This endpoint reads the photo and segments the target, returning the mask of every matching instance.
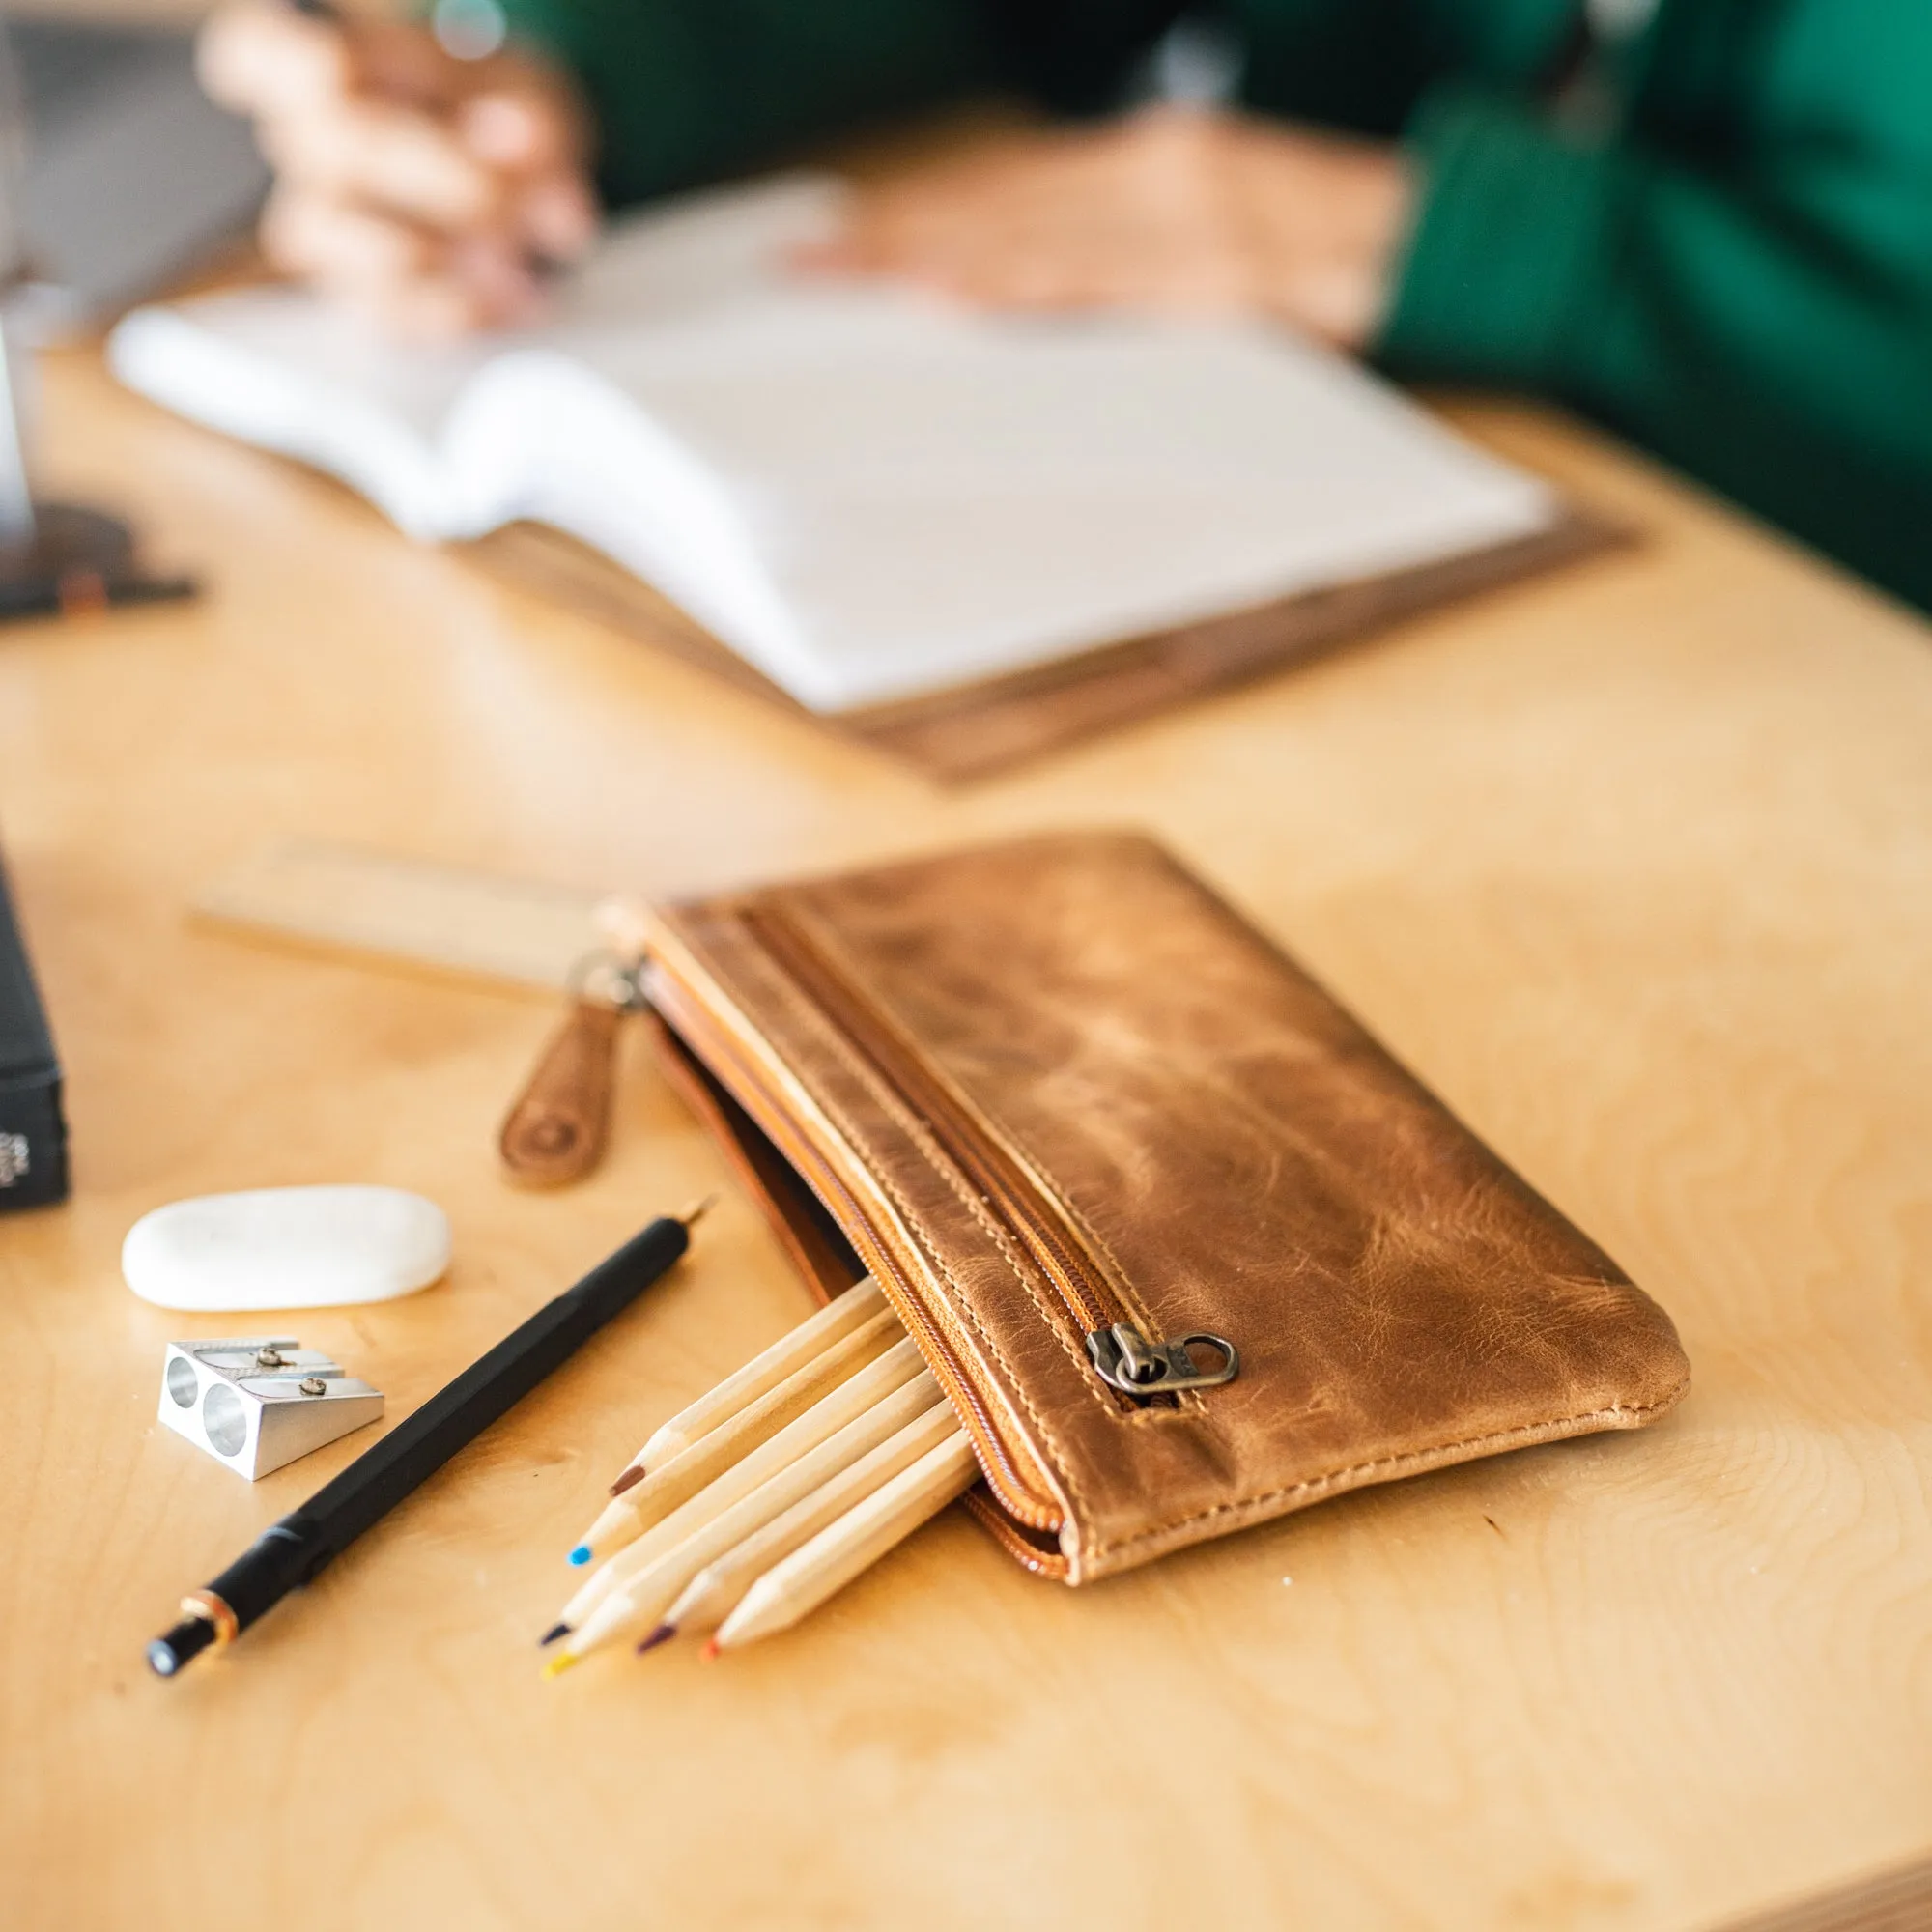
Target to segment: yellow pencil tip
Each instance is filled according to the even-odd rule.
[[[576,1654],[564,1652],[546,1662],[542,1668],[542,1674],[545,1679],[554,1679],[577,1663],[580,1660]]]

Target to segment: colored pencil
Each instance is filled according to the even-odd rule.
[[[751,1587],[707,1644],[707,1655],[734,1648],[790,1628],[963,1492],[977,1476],[978,1466],[968,1438],[958,1431],[776,1565]]]
[[[745,1456],[720,1469],[708,1484],[697,1485],[682,1502],[602,1566],[566,1604],[557,1622],[542,1640],[547,1644],[580,1629],[607,1595],[629,1580],[712,1516],[736,1502],[900,1387],[927,1373],[914,1344],[904,1338]]]
[[[563,1640],[550,1667],[554,1671],[615,1640],[642,1638],[646,1647],[657,1638],[663,1614],[705,1565],[734,1548],[928,1413],[937,1413],[948,1427],[957,1427],[931,1376],[923,1373],[860,1414],[819,1445],[793,1460],[734,1501],[720,1506],[711,1491],[702,1492],[661,1527],[680,1532],[660,1554],[635,1568],[601,1599],[587,1618]]]
[[[888,1306],[883,1292],[867,1276],[658,1428],[611,1486],[611,1495],[620,1494],[697,1440],[736,1415]]]
[[[761,1527],[706,1564],[676,1599],[648,1641],[655,1643],[678,1634],[706,1634],[718,1628],[761,1577],[822,1530],[931,1450],[942,1445],[958,1428],[952,1406],[941,1403],[930,1408]]]
[[[581,1568],[622,1548],[714,1479],[901,1339],[904,1331],[895,1312],[884,1308],[808,1360],[769,1390],[614,1496],[569,1553],[570,1564]]]

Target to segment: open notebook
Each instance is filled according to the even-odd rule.
[[[787,252],[837,221],[840,187],[822,177],[794,176],[705,195],[623,221],[565,294],[557,321],[530,334],[430,351],[388,345],[297,291],[257,288],[133,313],[112,336],[112,365],[128,384],[188,416],[339,474],[412,535],[469,539],[524,519],[554,526],[647,583],[763,679],[810,712],[876,722],[957,715],[959,694],[1062,691],[1091,672],[1120,677],[1122,643],[1183,638],[1182,657],[1212,658],[1205,639],[1230,614],[1249,620],[1229,663],[1256,657],[1253,617],[1341,587],[1408,580],[1440,565],[1531,552],[1565,524],[1564,508],[1544,484],[1467,445],[1364,370],[1278,329],[1104,317],[1045,321],[983,318],[900,289],[809,280],[787,271]]]

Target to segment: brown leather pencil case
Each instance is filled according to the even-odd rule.
[[[973,1503],[1005,1545],[1032,1568],[1078,1583],[1351,1489],[1532,1443],[1649,1422],[1682,1395],[1689,1370],[1670,1321],[1605,1254],[1503,1164],[1301,970],[1151,840],[1074,833],[661,908],[644,980],[682,1086],[734,1151],[801,1269],[823,1295],[871,1272],[895,1305],[971,1435],[985,1479]]]

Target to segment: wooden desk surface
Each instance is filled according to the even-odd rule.
[[[133,510],[158,552],[207,571],[201,605],[0,634],[0,825],[67,1062],[79,1186],[71,1207],[1,1224],[0,1915],[10,1928],[462,1928],[1152,1926],[1689,1928],[1925,1850],[1932,1830],[1932,632],[1581,434],[1523,410],[1465,410],[1482,434],[1648,528],[1647,546],[1411,627],[1397,638],[976,790],[951,796],[582,621],[493,585],[457,556],[412,549],[333,487],[160,418],[72,355],[49,369],[54,482]],[[688,1266],[237,1652],[162,1685],[140,1658],[178,1599],[362,1445],[351,1439],[249,1488],[156,1424],[161,1342],[225,1327],[146,1308],[118,1280],[119,1241],[143,1209],[205,1189],[358,1178],[420,1188],[451,1209],[460,1256],[449,1282],[400,1305],[289,1320],[409,1406],[648,1216],[719,1179],[720,1161],[645,1065],[631,1069],[607,1170],[574,1193],[528,1197],[497,1178],[494,1125],[553,1019],[542,1004],[262,950],[184,923],[188,896],[273,835],[306,835],[561,880],[678,892],[1048,824],[1122,821],[1152,826],[1320,973],[1439,1092],[1675,1313],[1697,1374],[1692,1397],[1655,1431],[1535,1450],[1335,1502],[1078,1595],[1023,1577],[963,1520],[944,1519],[797,1634],[712,1666],[678,1649],[539,1683],[533,1645],[568,1585],[561,1551],[649,1428],[803,1313],[804,1300],[746,1203],[729,1195]]]

